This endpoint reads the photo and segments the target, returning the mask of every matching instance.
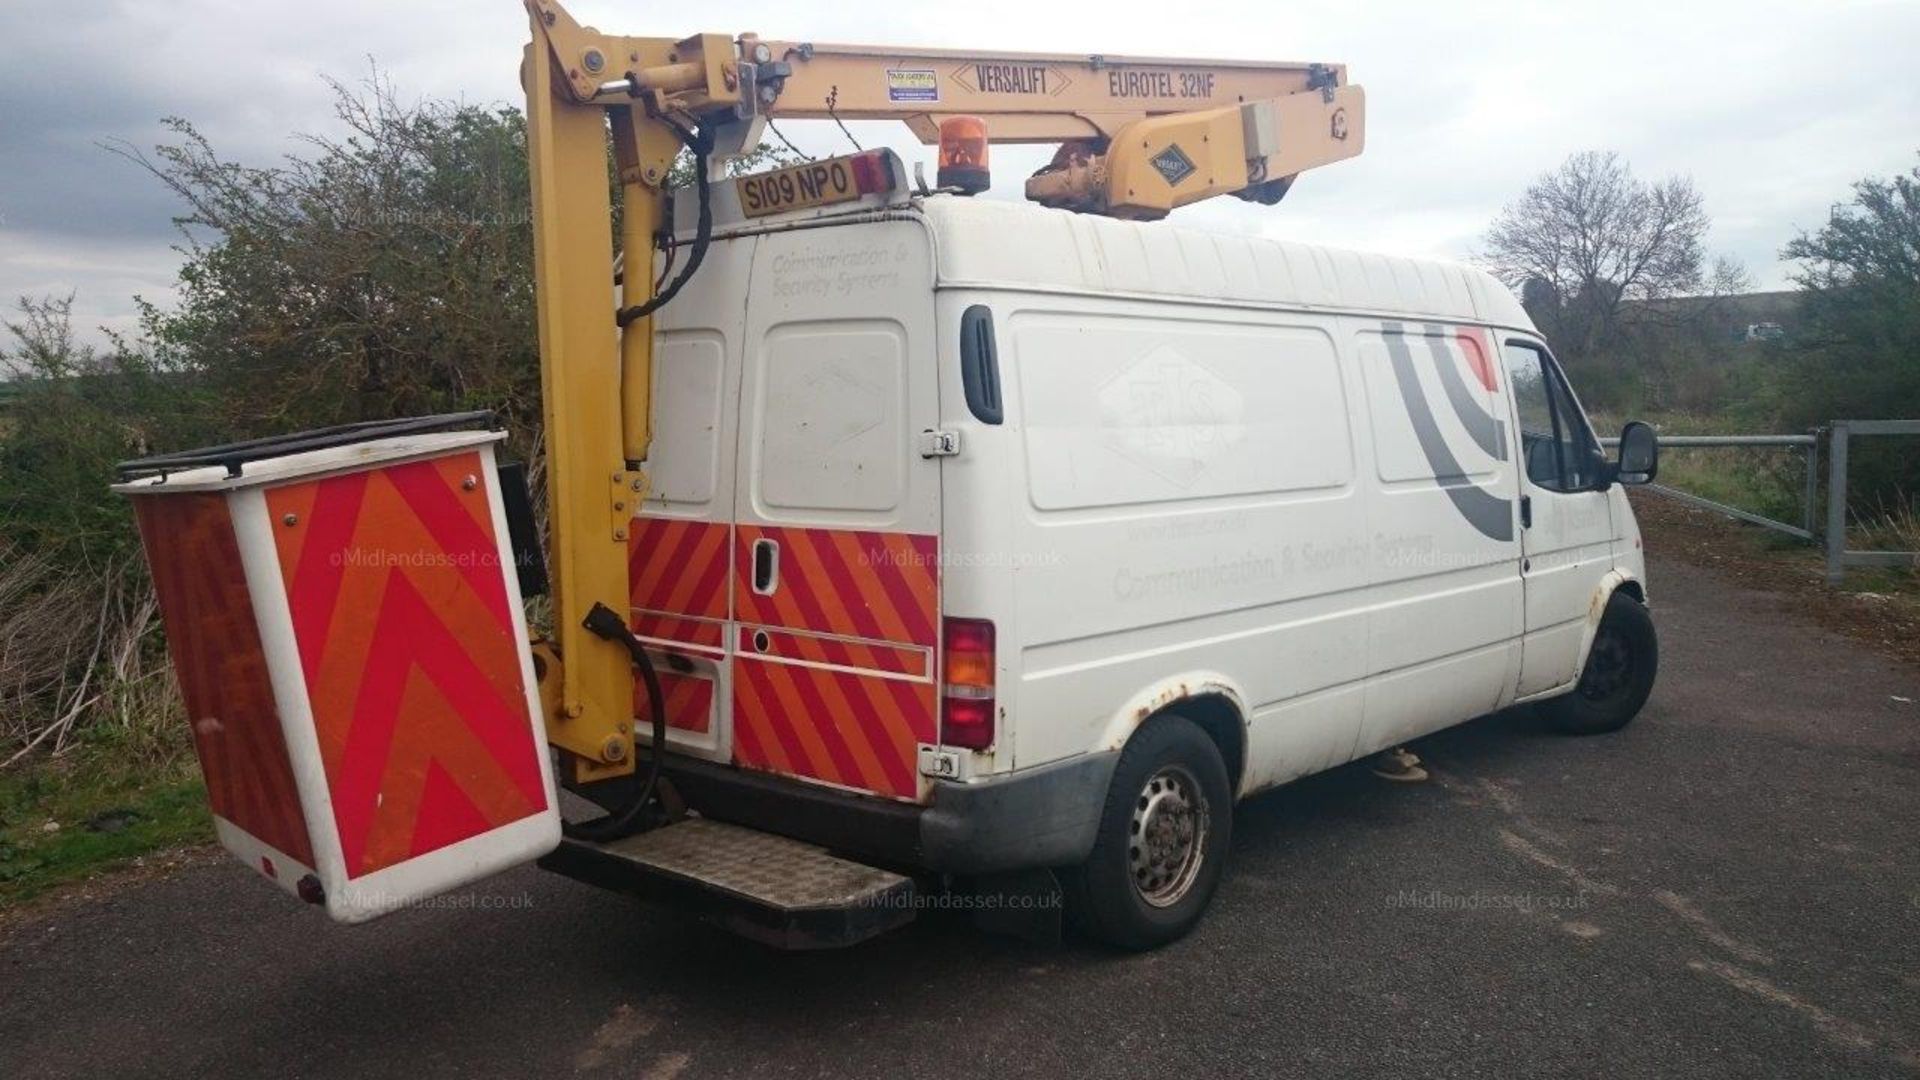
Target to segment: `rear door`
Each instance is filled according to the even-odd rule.
[[[773,233],[759,238],[747,301],[731,563],[732,594],[731,757],[738,765],[903,800],[922,798],[918,748],[936,741],[934,666],[938,628],[940,461],[919,456],[919,436],[938,422],[931,258],[926,231],[912,220]]]
[[[651,490],[629,529],[629,576],[632,627],[651,647],[665,698],[670,745],[677,751],[720,761],[729,759],[732,516],[736,499],[736,455],[742,359],[745,339],[743,299],[758,238],[715,240],[694,280],[657,318],[653,366],[652,435],[647,466]],[[643,685],[635,679],[635,715],[642,734],[651,729]]]

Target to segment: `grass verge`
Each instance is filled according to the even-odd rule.
[[[102,752],[75,753],[71,759],[41,759],[0,773],[0,914],[28,903],[56,888],[122,867],[141,856],[169,848],[205,845],[213,834],[203,784],[192,757],[161,764],[116,765]]]

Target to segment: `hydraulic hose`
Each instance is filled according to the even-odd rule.
[[[713,144],[712,136],[705,132],[688,130],[676,124],[671,124],[694,156],[698,210],[696,233],[687,263],[673,280],[646,302],[620,310],[616,318],[617,325],[623,329],[635,320],[649,316],[670,302],[691,278],[700,265],[710,245],[713,222],[708,164]],[[626,253],[627,261],[632,262],[632,253]]]
[[[656,671],[643,645],[618,614],[601,603],[596,603],[583,621],[583,626],[598,637],[624,646],[640,672],[646,690],[651,723],[651,746],[647,776],[632,800],[606,816],[582,823],[563,823],[563,832],[568,838],[598,843],[604,843],[632,834],[652,800],[661,774],[667,735],[664,694]]]

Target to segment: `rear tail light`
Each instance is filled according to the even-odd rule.
[[[979,750],[992,746],[995,734],[995,627],[989,620],[950,618],[943,620],[943,669],[941,744]]]
[[[883,151],[870,151],[848,158],[856,192],[863,195],[892,191],[894,185],[894,179],[887,153]]]

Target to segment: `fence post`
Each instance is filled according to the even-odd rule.
[[[1849,427],[1845,422],[1834,422],[1830,428],[1826,550],[1827,558],[1827,578],[1830,585],[1839,585],[1844,581],[1847,521],[1847,474]]]
[[[1815,534],[1818,509],[1818,473],[1820,461],[1819,448],[1819,437],[1822,432],[1821,428],[1815,427],[1808,432],[1815,440],[1806,447],[1806,472],[1802,527],[1811,535]]]

